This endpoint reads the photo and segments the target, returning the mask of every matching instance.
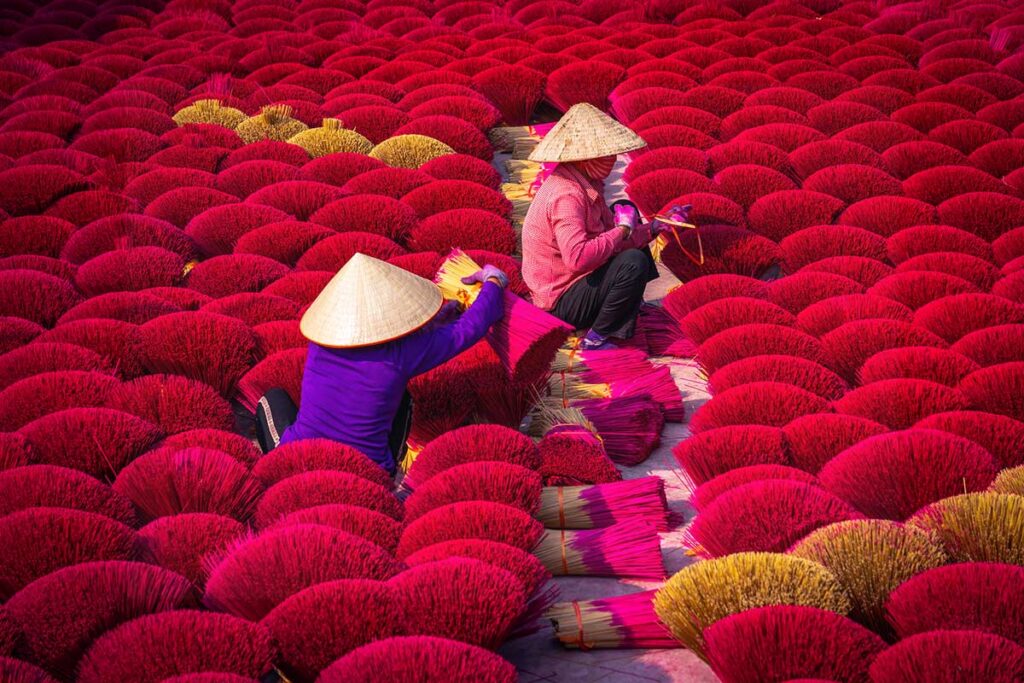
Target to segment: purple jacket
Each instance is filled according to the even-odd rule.
[[[406,386],[410,379],[444,363],[476,343],[504,313],[504,296],[501,286],[488,282],[483,287],[474,304],[453,323],[427,327],[393,341],[368,347],[335,350],[310,343],[302,384],[302,405],[295,423],[285,430],[280,444],[311,438],[327,438],[355,447],[388,471],[394,470],[394,458],[388,447],[388,435]]]

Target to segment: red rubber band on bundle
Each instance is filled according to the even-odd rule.
[[[557,491],[558,507],[560,528],[564,529],[566,527],[566,523],[564,511],[564,497],[563,486],[558,486]]]
[[[577,647],[582,651],[586,651],[591,649],[584,640],[584,629],[581,611],[578,601],[572,601],[578,630]]]
[[[563,528],[560,532],[561,544],[561,555],[562,567],[563,575],[568,575],[568,569],[567,555],[565,535],[565,531]]]

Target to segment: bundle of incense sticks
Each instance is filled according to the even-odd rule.
[[[643,333],[648,349],[653,356],[671,356],[692,357],[696,352],[696,345],[686,338],[685,334],[678,322],[666,311],[662,308],[657,306],[643,306],[638,321],[638,329]]]
[[[657,591],[651,590],[631,594],[599,599],[556,603],[545,613],[552,623],[556,637],[566,648],[586,650],[595,649],[638,648],[676,648],[682,646],[660,621],[653,608],[653,598]]]
[[[592,430],[580,425],[558,425],[548,430],[538,444],[542,462],[540,472],[547,486],[579,486],[613,482],[622,480],[621,474],[607,454],[600,439]]]
[[[529,383],[548,374],[551,360],[571,333],[571,328],[560,320],[536,307],[505,289],[503,293],[504,298],[505,316],[488,331],[486,338],[509,373],[513,382]],[[481,267],[460,249],[455,249],[449,255],[438,271],[435,280],[445,297],[468,306],[475,300],[482,286],[478,284],[464,285],[461,278],[472,275]]]
[[[508,183],[503,183],[500,188],[502,193],[512,204],[512,222],[515,227],[520,229],[531,204],[533,196],[535,192],[532,184]]]
[[[529,185],[534,181],[541,168],[541,163],[522,159],[507,159],[504,164],[509,182],[522,185]]]
[[[575,345],[571,348],[560,350],[553,360],[551,368],[555,374],[576,374],[588,382],[607,383],[625,379],[631,379],[648,371],[652,366],[646,355],[642,350],[634,348],[621,348],[606,350],[584,350]]]
[[[596,576],[621,577],[656,580],[666,578],[657,528],[650,523],[631,519],[605,528],[593,530],[546,530],[532,552],[554,576]]]
[[[660,434],[664,424],[664,417],[661,407],[646,395],[617,398],[572,400],[567,408],[560,397],[547,397],[541,400],[536,410],[532,413],[530,429],[532,435],[542,435],[553,426],[561,424],[571,424],[586,425],[599,436],[609,457],[617,463],[629,466],[643,462],[660,442]]]
[[[596,383],[586,382],[586,373],[580,374],[561,372],[552,375],[548,381],[549,394],[555,398],[561,398],[563,407],[567,407],[575,400],[593,398],[615,398],[635,396],[648,396],[662,407],[666,421],[681,422],[685,419],[685,409],[681,394],[668,367],[648,365],[644,370],[632,376],[627,376],[624,372],[621,379]]]
[[[523,153],[517,149],[517,145],[531,144],[535,145],[554,127],[554,123],[546,123],[544,124],[517,126],[509,126],[492,128],[488,133],[489,139],[499,151],[512,151],[515,159],[525,159],[530,152]]]
[[[664,489],[664,480],[655,475],[636,479],[586,486],[567,486],[545,487],[541,490],[540,507],[535,515],[546,527],[561,529],[592,529],[606,527],[629,520],[640,520],[653,524],[659,532],[668,531],[668,512]]]

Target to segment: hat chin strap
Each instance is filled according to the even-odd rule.
[[[588,177],[593,180],[604,180],[611,172],[614,166],[616,159],[615,155],[594,159],[580,160],[573,163]]]

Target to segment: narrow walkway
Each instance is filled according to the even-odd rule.
[[[686,649],[651,650],[631,649],[583,651],[565,649],[554,637],[550,628],[546,627],[536,634],[507,643],[500,652],[520,670],[520,683],[587,681],[606,683],[634,681],[709,683],[718,681],[709,667]],[[661,444],[646,461],[636,466],[622,469],[623,478],[629,479],[655,475],[665,480],[666,495],[672,515],[673,530],[661,535],[666,572],[670,576],[693,561],[682,549],[682,528],[692,519],[693,511],[688,502],[690,490],[678,473],[671,449],[690,434],[685,424],[668,423],[662,433]],[[560,590],[560,601],[591,599],[626,594],[659,587],[659,582],[606,578],[560,577],[554,579]],[[685,402],[688,417],[709,398],[705,381],[700,375],[694,361],[664,357],[655,361],[670,365]],[[645,297],[648,302],[659,302],[679,281],[660,264],[661,278],[649,284]],[[621,157],[606,185],[606,199],[609,203],[626,196],[621,178],[626,164]]]

